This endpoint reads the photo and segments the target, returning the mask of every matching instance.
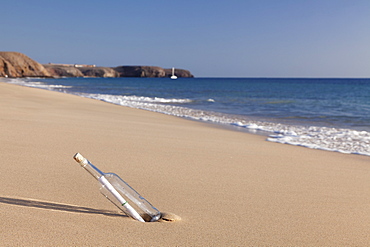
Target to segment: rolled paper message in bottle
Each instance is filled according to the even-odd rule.
[[[113,173],[105,173],[100,170],[91,163],[85,158],[81,154],[77,153],[73,158],[87,171],[96,179],[99,181],[100,187],[100,192],[109,200],[127,215],[141,222],[153,222],[159,220],[162,214],[151,204],[130,186],[117,175]]]

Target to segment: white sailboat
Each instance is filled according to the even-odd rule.
[[[173,66],[172,70],[172,74],[171,79],[177,79],[177,77],[174,73],[175,68]]]

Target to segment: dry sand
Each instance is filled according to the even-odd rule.
[[[1,246],[370,246],[370,157],[329,152],[267,142],[264,137],[229,130],[202,123],[150,112],[118,106],[98,101],[55,92],[0,83],[0,152],[1,178],[0,182]],[[170,222],[140,223],[121,214],[116,207],[100,195],[97,182],[72,159],[75,152],[80,152],[103,171],[117,173],[162,212],[169,212],[181,216],[182,221]]]

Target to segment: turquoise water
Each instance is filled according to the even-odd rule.
[[[62,79],[17,79],[10,82],[34,87],[38,87],[92,98],[120,105],[149,110],[182,117],[228,125],[253,131],[262,131],[269,135],[268,140],[278,142],[327,150],[370,155],[370,79],[332,79],[256,78],[180,78],[176,80],[171,80],[167,78],[64,78]]]

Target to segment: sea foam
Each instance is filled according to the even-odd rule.
[[[82,96],[100,100],[111,103],[135,108],[158,112],[171,115],[197,120],[229,125],[235,126],[241,128],[251,131],[264,131],[268,136],[267,140],[272,142],[288,144],[323,150],[352,154],[370,155],[370,133],[365,131],[359,131],[347,129],[333,128],[313,126],[299,126],[261,121],[249,120],[245,116],[229,115],[215,112],[199,110],[181,106],[176,106],[162,103],[183,103],[181,104],[191,103],[191,100],[185,99],[170,99],[132,96],[119,96],[100,94],[79,94]]]
[[[2,79],[6,82],[13,84],[30,87],[45,89],[49,90],[62,89],[72,88],[72,86],[58,85],[52,85],[46,84],[42,82],[16,78],[9,78],[7,79]]]

